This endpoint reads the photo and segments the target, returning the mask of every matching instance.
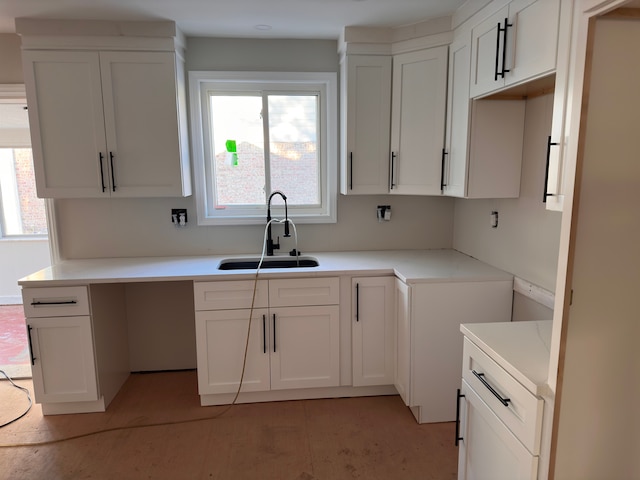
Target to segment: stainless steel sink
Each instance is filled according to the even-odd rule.
[[[265,257],[259,269],[290,268],[301,268],[316,267],[320,265],[316,258],[308,256],[301,256],[299,257],[292,256],[288,257]],[[217,268],[220,270],[250,270],[257,269],[261,258],[232,258],[222,260]]]

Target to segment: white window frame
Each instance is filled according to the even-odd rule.
[[[332,72],[244,72],[190,71],[189,76],[189,85],[192,153],[194,169],[197,218],[198,225],[247,225],[264,224],[266,216],[266,206],[258,208],[229,208],[222,210],[211,209],[208,200],[212,195],[213,181],[211,168],[207,168],[208,142],[203,132],[208,131],[208,114],[209,104],[207,92],[213,89],[229,89],[233,84],[254,85],[261,90],[283,90],[316,91],[320,92],[319,110],[320,120],[320,133],[318,142],[320,154],[320,191],[321,203],[320,207],[289,206],[288,213],[295,223],[335,223],[337,219],[337,134],[338,130],[337,97],[337,74]]]

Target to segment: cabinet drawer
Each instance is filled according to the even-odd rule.
[[[74,286],[72,287],[23,288],[22,293],[25,316],[29,318],[90,315],[87,286]]]
[[[254,308],[268,307],[268,281],[264,280],[258,280],[257,283],[253,280],[241,281],[201,282],[194,283],[195,311],[240,309],[246,309],[251,308],[255,285],[256,289],[255,294]]]
[[[533,455],[539,455],[542,423],[543,400],[534,395],[518,382],[493,360],[472,342],[465,337],[463,355],[463,369],[462,376],[499,418]],[[505,405],[499,400],[498,396],[502,397],[507,405]],[[486,381],[486,386],[482,381]]]
[[[269,307],[292,306],[331,305],[339,303],[339,278],[305,278],[303,279],[293,279],[269,280]]]

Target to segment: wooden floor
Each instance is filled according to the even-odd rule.
[[[225,407],[199,407],[195,371],[132,375],[105,413],[42,417],[40,406],[35,405],[26,417],[0,430],[0,479],[191,479],[330,480],[353,479],[381,480],[456,479],[457,451],[453,444],[454,423],[418,425],[398,396],[296,401],[236,405],[219,418],[210,419]],[[185,423],[116,430],[40,446],[5,447],[9,444],[50,441],[103,429],[185,420]],[[0,382],[0,410],[11,404],[17,412],[22,393],[9,388],[8,382]],[[16,382],[31,389],[30,380]]]

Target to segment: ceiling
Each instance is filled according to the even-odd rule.
[[[452,14],[466,0],[0,0],[0,33],[15,33],[14,18],[29,17],[45,19],[148,20],[174,20],[186,36],[203,36],[259,38],[337,39],[345,26],[398,27]]]

